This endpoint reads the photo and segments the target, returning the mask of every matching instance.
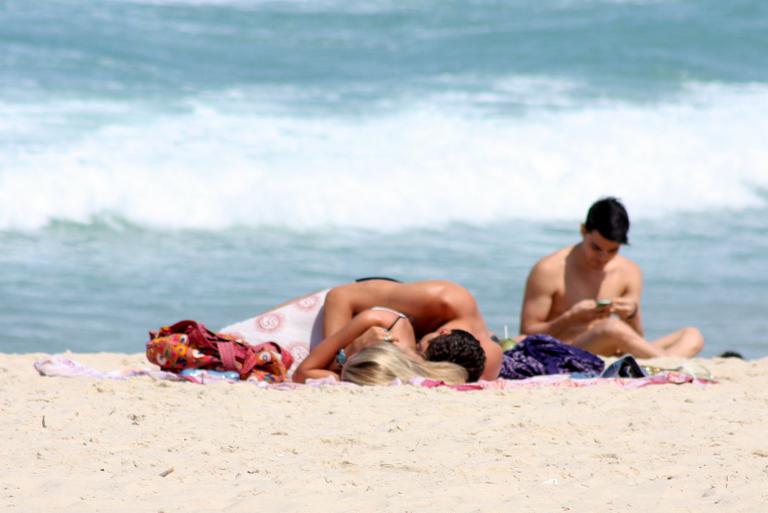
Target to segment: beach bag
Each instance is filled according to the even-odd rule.
[[[602,359],[587,351],[570,345],[565,344],[551,336],[543,334],[535,334],[528,336],[521,342],[503,353],[500,377],[507,379],[522,379],[541,375],[583,373],[588,375],[599,376],[605,365]]]
[[[191,320],[185,320],[149,333],[150,340],[146,345],[146,354],[149,361],[158,365],[165,371],[179,372],[185,369],[201,369],[223,371],[236,371],[242,379],[250,379],[269,382],[282,382],[286,380],[287,371],[293,362],[293,357],[276,343],[268,342],[257,345],[252,345],[236,337],[212,332],[201,323]]]

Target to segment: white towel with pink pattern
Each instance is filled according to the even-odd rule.
[[[296,367],[304,360],[314,346],[323,339],[323,310],[325,298],[330,288],[289,301],[269,311],[225,327],[218,332],[235,335],[253,344],[268,342],[275,342],[291,353],[295,361],[287,374],[291,376]]]

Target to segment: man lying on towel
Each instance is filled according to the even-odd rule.
[[[644,338],[641,309],[642,275],[639,265],[618,254],[621,244],[628,244],[629,219],[625,208],[617,199],[608,197],[600,200],[592,205],[581,228],[581,242],[564,248],[541,259],[531,270],[527,282],[521,316],[521,334],[547,334],[596,354],[606,355],[629,354],[643,358],[667,355],[689,357],[697,354],[703,346],[703,338],[698,329],[687,327],[650,342]]]
[[[492,380],[498,376],[501,364],[501,348],[493,340],[474,298],[464,287],[450,281],[438,280],[403,283],[388,279],[373,278],[361,280],[331,289],[325,297],[323,317],[324,341],[314,349],[294,374],[294,380],[301,381],[311,377],[318,377],[326,370],[332,371],[333,364],[342,365],[348,354],[376,341],[391,341],[405,353],[417,358],[424,356],[431,361],[448,361],[468,367],[470,381],[481,379]],[[480,354],[483,368],[473,371],[472,366],[454,358],[456,347],[470,347],[478,343],[484,354]]]

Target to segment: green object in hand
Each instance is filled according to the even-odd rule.
[[[597,301],[597,308],[601,309],[604,308],[611,306],[612,302],[612,300],[608,299],[602,299]]]

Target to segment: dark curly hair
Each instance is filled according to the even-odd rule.
[[[468,381],[473,382],[478,380],[483,372],[486,358],[485,353],[477,338],[465,330],[454,329],[449,333],[440,335],[434,338],[426,351],[425,356],[427,360],[436,362],[445,361],[457,364],[465,368],[468,373]]]

